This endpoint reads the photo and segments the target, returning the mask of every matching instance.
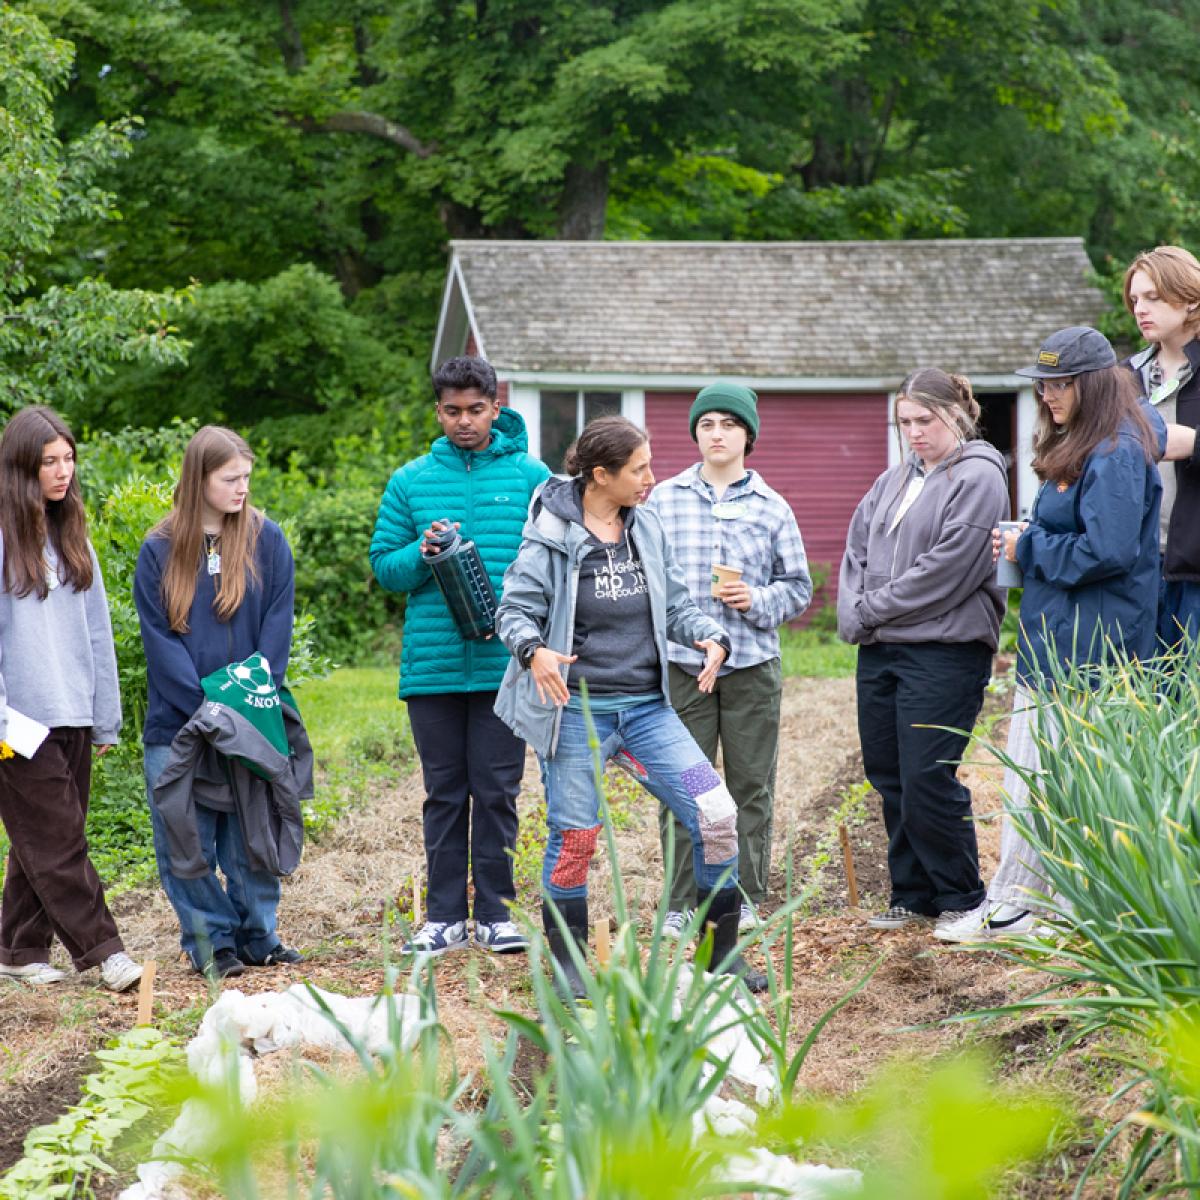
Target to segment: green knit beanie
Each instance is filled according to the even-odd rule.
[[[719,381],[706,387],[697,395],[689,413],[689,427],[692,438],[696,441],[696,427],[701,415],[712,412],[726,413],[738,419],[748,428],[751,438],[756,439],[759,431],[759,422],[756,393],[750,388],[727,381]]]

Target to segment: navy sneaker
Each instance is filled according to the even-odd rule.
[[[236,955],[243,964],[254,967],[272,967],[282,965],[293,965],[304,961],[303,956],[299,951],[285,946],[281,943],[277,943],[263,958],[253,958],[244,950],[239,950]]]
[[[522,930],[512,921],[507,919],[492,923],[485,923],[477,920],[475,924],[475,942],[482,948],[495,953],[508,953],[525,951],[528,947],[528,939]]]
[[[466,947],[469,943],[465,921],[449,922],[427,921],[403,948],[405,953],[427,956],[436,956],[451,950]]]

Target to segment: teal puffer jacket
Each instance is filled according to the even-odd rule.
[[[404,465],[393,474],[380,505],[370,548],[370,560],[376,578],[386,590],[408,594],[402,646],[399,697],[427,694],[497,690],[510,657],[500,638],[466,643],[459,635],[427,563],[420,554],[421,533],[436,519],[461,522],[461,536],[474,540],[498,596],[505,571],[517,554],[532,493],[550,475],[545,465],[528,454],[524,420],[510,408],[501,408],[488,448],[477,452],[461,450],[443,436],[434,442],[429,453]]]

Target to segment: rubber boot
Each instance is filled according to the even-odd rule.
[[[543,925],[552,957],[561,968],[566,984],[564,994],[566,998],[582,999],[587,997],[587,989],[568,944],[548,904],[543,903]],[[569,934],[582,953],[586,954],[589,932],[588,904],[586,898],[573,898],[555,901],[559,913],[567,925]],[[563,981],[556,971],[554,977],[555,985],[563,991]]]
[[[769,986],[767,976],[752,969],[740,953],[730,957],[739,939],[738,925],[740,916],[741,898],[737,888],[729,887],[713,893],[703,889],[697,889],[697,907],[702,906],[712,896],[705,923],[713,928],[713,945],[710,970],[723,974],[739,975],[752,993],[765,992]]]

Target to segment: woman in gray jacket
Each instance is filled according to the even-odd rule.
[[[668,703],[667,639],[705,651],[705,663],[697,682],[708,691],[730,647],[727,633],[695,606],[655,513],[638,506],[654,483],[646,433],[624,418],[609,416],[592,421],[566,456],[567,477],[551,477],[534,497],[519,554],[506,573],[496,629],[513,656],[497,697],[496,714],[539,753],[546,787],[549,834],[543,870],[543,891],[581,948],[588,937],[587,874],[602,824],[581,694],[583,682],[604,761],[623,748],[646,770],[645,786],[683,822],[692,840],[698,904],[706,904],[715,929],[712,961],[718,970],[741,974],[753,991],[767,984],[736,955],[738,914],[736,808],[727,788]],[[585,995],[584,987],[549,905],[544,906],[543,919],[548,941],[573,996]]]
[[[1008,483],[1003,458],[993,446],[976,438],[979,407],[965,378],[927,367],[911,373],[896,396],[896,423],[909,451],[903,462],[881,475],[857,509],[851,523],[839,581],[838,612],[840,636],[860,646],[857,669],[858,719],[865,774],[882,797],[892,894],[886,910],[867,921],[873,928],[892,929],[935,916],[945,923],[976,907],[984,898],[969,791],[957,778],[957,764],[965,749],[969,732],[981,708],[1004,607],[1003,593],[993,582],[991,530],[1009,514]]]

